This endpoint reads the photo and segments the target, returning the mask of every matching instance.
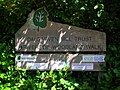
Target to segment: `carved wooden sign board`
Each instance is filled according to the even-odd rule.
[[[15,45],[16,53],[15,62],[17,67],[35,70],[37,69],[42,70],[57,70],[65,67],[68,65],[70,66],[70,70],[75,71],[79,71],[83,70],[88,71],[101,71],[100,64],[105,64],[104,57],[105,59],[105,54],[100,52],[102,52],[106,51],[106,34],[103,32],[87,29],[80,28],[75,26],[72,26],[55,22],[49,21],[47,19],[48,14],[44,8],[42,8],[37,10],[30,13],[26,23],[19,29],[15,35]],[[75,52],[74,53],[74,54],[71,53]]]

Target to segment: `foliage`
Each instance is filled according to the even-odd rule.
[[[0,89],[3,90],[37,90],[35,89],[42,90],[75,90],[99,90],[119,90],[120,88],[120,42],[120,30],[119,32],[120,26],[120,20],[119,16],[120,8],[119,10],[120,5],[120,1],[118,0],[64,0],[13,0],[0,0],[0,19],[1,17],[0,24],[0,67],[1,65],[0,72]],[[68,24],[78,26],[84,28],[94,29],[96,30],[105,32],[107,35],[107,40],[106,65],[105,72],[103,72],[103,77],[99,83],[97,77],[98,76],[98,72],[70,72],[66,71],[66,72],[61,71],[57,72],[49,71],[51,72],[38,72],[40,71],[34,72],[35,71],[18,70],[14,65],[14,59],[15,55],[14,44],[14,36],[17,31],[26,21],[29,13],[34,9],[36,10],[37,9],[42,7],[45,6],[49,14],[49,20]]]

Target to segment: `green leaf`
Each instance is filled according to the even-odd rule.
[[[5,87],[4,90],[12,90],[8,87]]]
[[[75,90],[75,87],[71,86],[72,87],[68,87],[68,90]]]
[[[47,88],[47,84],[45,83],[43,83],[43,87],[46,88]]]
[[[115,76],[120,77],[120,69],[114,69],[113,72],[117,75]]]
[[[12,54],[10,54],[10,57],[14,57],[14,55]]]
[[[101,17],[101,16],[103,12],[103,10],[101,10],[97,12],[97,16],[100,17]]]
[[[53,90],[57,90],[55,86],[55,85],[50,89]]]
[[[102,4],[98,4],[94,6],[94,9],[100,9],[100,10],[104,9],[104,5]]]
[[[49,72],[51,77],[53,74],[53,70],[49,70],[51,71]]]
[[[74,83],[74,86],[77,87],[80,85],[78,83]]]
[[[70,82],[62,78],[61,77],[60,82],[61,84],[69,86],[71,85]]]
[[[36,10],[34,14],[33,21],[35,25],[39,27],[44,28],[47,26],[47,17],[46,19],[47,15],[47,10],[46,12],[45,8],[40,8]]]
[[[0,78],[4,78],[5,74],[4,73],[0,73]]]

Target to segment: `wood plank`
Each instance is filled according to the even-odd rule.
[[[39,31],[38,32],[37,27],[35,30],[31,29],[30,25],[29,24],[29,20],[15,35],[15,47],[16,51],[35,51],[33,52],[41,51],[50,52],[48,51],[61,52],[68,52],[89,51],[106,51],[106,34],[103,32],[98,31],[89,29],[84,29],[79,27],[73,26],[68,25],[55,22],[49,21],[48,20],[48,24],[47,28],[43,29]]]

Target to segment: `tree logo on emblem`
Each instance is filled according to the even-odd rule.
[[[48,13],[45,8],[40,8],[36,10],[33,17],[33,22],[35,26],[38,26],[38,30],[41,28],[45,28],[47,25],[47,19]]]

